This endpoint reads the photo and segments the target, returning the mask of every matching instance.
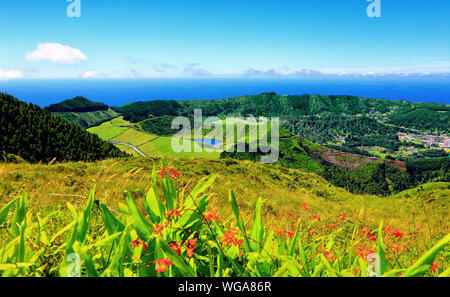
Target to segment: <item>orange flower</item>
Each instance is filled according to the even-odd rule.
[[[171,242],[167,244],[172,248],[172,250],[176,252],[179,257],[181,254],[181,242],[180,245],[176,245],[178,244],[175,242]]]
[[[310,207],[307,203],[302,203],[302,207],[307,211],[311,208]]]
[[[208,223],[211,223],[212,220],[214,220],[218,222],[220,222],[220,218],[217,215],[217,211],[219,210],[215,209],[217,210],[206,210],[205,214],[204,212],[204,217]]]
[[[165,258],[167,259],[162,258],[155,261],[155,269],[158,274],[166,271],[173,265],[170,258]]]
[[[194,251],[196,249],[197,245],[198,238],[188,240],[185,244],[187,245],[186,250],[187,248],[186,253],[187,257],[190,258],[195,254]]]
[[[368,229],[368,228],[363,226],[361,230],[361,232],[367,235],[370,233],[370,229]]]
[[[345,221],[346,220],[348,216],[345,214],[339,214],[337,215],[341,218],[338,218],[342,221]]]
[[[172,169],[173,168],[161,168],[159,174],[161,178],[164,178],[164,174],[165,174],[171,178],[176,179],[178,179],[180,172]]]
[[[173,218],[173,217],[177,218],[181,217],[181,214],[179,210],[176,209],[172,209],[174,210],[171,210],[166,213],[166,217],[169,218]]]
[[[234,228],[229,231],[226,231],[224,235],[221,239],[224,247],[233,244],[239,248],[241,248],[243,241],[238,239],[236,236],[237,232],[237,229]]]
[[[161,234],[163,230],[167,227],[168,227],[169,223],[170,222],[167,222],[162,225],[161,225],[157,223],[156,222],[155,227],[153,227],[150,229],[154,231],[156,235],[163,235]]]
[[[132,245],[133,249],[140,246],[141,243],[140,242],[139,236],[137,239],[129,243]]]
[[[437,261],[435,262],[434,262],[431,268],[434,274],[435,273],[440,269],[439,262]]]
[[[318,220],[320,223],[321,219],[321,216],[318,214],[312,214],[312,216],[313,218]]]
[[[405,234],[399,231],[400,230],[396,230],[391,233],[397,238],[402,238],[404,235]]]
[[[356,249],[355,253],[361,257],[364,261],[366,261],[368,256],[375,253],[376,252],[365,247],[356,247]]]

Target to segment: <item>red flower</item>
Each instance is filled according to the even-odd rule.
[[[283,211],[278,214],[282,217],[284,217],[285,213],[284,211]]]
[[[148,248],[147,244],[143,241],[142,240],[143,249],[145,250],[149,249]]]
[[[171,210],[166,213],[166,217],[169,218],[173,218],[173,217],[177,218],[181,217],[181,214],[179,210],[176,209],[172,209],[174,210]]]
[[[186,252],[187,257],[190,258],[195,254],[194,251],[196,249],[197,245],[198,238],[194,238],[189,240],[185,243],[187,247],[185,248],[187,249]]]
[[[226,231],[224,235],[221,239],[223,246],[228,246],[232,244],[238,247],[239,248],[241,248],[243,241],[238,239],[236,236],[237,232],[238,232],[237,229],[234,228],[229,231]]]
[[[333,251],[330,252],[325,250],[322,250],[319,248],[316,253],[319,254],[324,254],[326,257],[327,261],[331,262],[332,260],[337,258],[337,256],[333,254]]]
[[[320,223],[321,219],[321,216],[318,214],[312,214],[312,216],[313,218],[318,220]]]
[[[360,268],[359,267],[355,267],[354,269],[355,273],[355,277],[358,277],[360,270]]]
[[[434,274],[435,273],[440,269],[439,262],[437,261],[435,262],[434,262],[431,268]]]
[[[302,203],[302,207],[307,211],[311,208],[310,207],[308,204],[304,203]]]
[[[391,233],[397,238],[402,238],[404,235],[405,234],[399,231],[400,230],[396,230]]]
[[[217,215],[217,211],[219,210],[208,210],[204,213],[204,217],[208,223],[211,223],[212,220],[214,220],[218,222],[220,222],[220,218]]]
[[[291,240],[294,235],[296,233],[292,231],[286,231],[287,236],[288,236]]]
[[[164,174],[165,174],[171,178],[176,179],[178,179],[180,172],[172,169],[173,168],[161,168],[159,175],[162,177],[160,178],[164,178]]]
[[[377,253],[376,252],[365,247],[356,247],[356,249],[355,253],[361,257],[364,261],[367,261],[368,256],[371,254]]]
[[[169,266],[173,265],[170,258],[165,258],[167,259],[162,258],[155,261],[155,269],[158,274],[166,271],[171,267]]]
[[[167,244],[172,248],[172,250],[176,252],[179,257],[181,254],[181,242],[180,245],[176,245],[178,244],[175,242],[171,242]]]
[[[339,214],[337,215],[341,218],[338,218],[342,221],[345,221],[346,220],[348,216],[345,214]]]
[[[370,229],[368,229],[368,228],[363,226],[361,230],[361,232],[367,235],[370,233]]]
[[[169,223],[169,222],[164,223],[166,224],[161,225],[157,223],[156,222],[155,227],[152,227],[151,230],[153,230],[156,234],[157,235],[163,235],[161,234],[163,230],[167,227],[168,227]]]
[[[140,246],[141,243],[139,237],[137,239],[129,243],[132,245],[133,249]]]

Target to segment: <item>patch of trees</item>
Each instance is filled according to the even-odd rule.
[[[0,93],[0,152],[5,152],[11,154],[17,155],[30,162],[48,162],[55,158],[59,161],[91,161],[109,158],[124,157],[128,155],[113,145],[102,140],[96,135],[88,133],[80,127],[69,122],[35,105],[26,103],[6,94]]]
[[[450,182],[450,158],[442,158],[444,159],[423,160],[406,162],[406,170],[398,168],[388,161],[371,163],[354,170],[345,169],[337,165],[327,164],[324,168],[325,170],[323,174],[324,178],[336,186],[342,187],[353,193],[362,194],[371,194],[383,196],[387,196],[393,194],[415,187],[428,182]]]
[[[398,158],[398,160],[403,161],[408,161],[420,159],[433,158],[439,158],[448,157],[449,155],[445,150],[439,149],[432,149],[430,150],[420,151],[412,154],[411,156]]]
[[[278,161],[275,163],[287,167],[297,169],[305,169],[314,172],[321,172],[322,170],[319,164],[312,159],[301,145],[300,141],[297,137],[292,136],[288,137],[280,137],[279,142]],[[240,160],[260,161],[262,155],[270,155],[267,148],[262,149],[257,145],[257,152],[250,152],[250,147],[248,143],[245,143],[245,152],[238,152],[237,145],[235,147],[233,152],[222,152],[220,156],[221,159],[225,159],[230,158]]]
[[[440,181],[445,182],[450,182],[450,158],[447,157],[445,158],[427,159],[410,161],[405,162],[407,172],[411,176],[414,183],[416,185],[432,181],[436,182]]]
[[[110,108],[105,104],[91,101],[83,97],[79,96],[72,99],[66,100],[59,103],[50,105],[44,108],[51,112],[87,112],[107,110]]]
[[[161,116],[163,117],[150,118],[141,122],[138,123],[138,126],[143,130],[149,133],[154,134],[161,136],[170,136],[178,132],[178,131],[171,128],[172,121],[176,117],[172,116]]]
[[[433,132],[438,131],[441,133],[446,133],[450,132],[450,110],[443,108],[439,108],[431,106],[427,108],[422,107],[396,114],[392,115],[389,119],[389,123],[399,126],[402,126],[422,130]]]
[[[171,100],[172,101],[164,100],[153,100],[155,101],[139,102],[125,105],[121,107],[113,107],[113,110],[123,115],[125,120],[135,123],[145,120],[152,117],[159,117],[167,115],[173,116],[177,116],[181,114],[182,110],[181,105],[177,101]]]

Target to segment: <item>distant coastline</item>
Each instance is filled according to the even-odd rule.
[[[76,79],[29,79],[5,81],[0,81],[0,92],[5,92],[42,107],[78,96],[82,96],[112,106],[119,106],[138,101],[146,101],[159,99],[172,100],[217,99],[271,92],[289,95],[314,94],[331,95],[346,95],[393,100],[404,100],[416,102],[429,102],[450,104],[450,78],[409,78],[405,77],[392,79],[384,78],[341,78],[331,79],[309,78],[199,78],[131,79],[94,79],[90,80]]]

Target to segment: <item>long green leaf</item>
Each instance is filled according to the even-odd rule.
[[[236,200],[233,190],[229,190],[229,203],[230,201],[232,211],[237,221],[237,224],[240,230],[244,236],[244,241],[245,247],[247,251],[251,251],[251,248],[247,236],[244,224],[240,216],[239,209]]]
[[[11,201],[5,206],[0,210],[0,227],[6,219],[8,215],[9,211],[14,204],[17,199],[15,199]]]
[[[261,251],[264,244],[264,225],[261,216],[262,200],[263,199],[259,198],[256,204],[254,214],[253,225],[250,233],[253,240],[250,245],[251,245],[252,251]]]
[[[446,236],[435,245],[428,251],[410,267],[406,270],[403,276],[407,277],[411,275],[416,274],[414,272],[424,265],[429,265],[431,266],[438,253],[441,251],[449,244],[450,240],[450,234],[447,234]]]

